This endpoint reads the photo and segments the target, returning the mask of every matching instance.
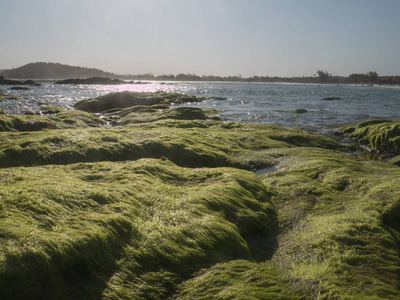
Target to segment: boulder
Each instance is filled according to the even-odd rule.
[[[91,112],[101,112],[112,109],[119,108],[124,108],[141,105],[144,106],[149,106],[159,104],[186,103],[184,102],[197,102],[202,100],[194,96],[192,96],[175,93],[155,92],[157,93],[137,92],[130,92],[126,91],[124,92],[111,93],[100,97],[88,99],[80,101],[75,104],[75,109]]]
[[[309,112],[305,109],[299,108],[301,109],[296,109],[294,112],[298,114],[306,113]]]

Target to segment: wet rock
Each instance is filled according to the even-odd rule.
[[[328,100],[326,101],[333,100],[341,100],[341,98],[339,97],[326,97],[321,100]]]
[[[346,133],[350,137],[355,139],[357,148],[362,151],[366,152],[368,156],[374,159],[385,159],[384,157],[388,155],[400,155],[400,120],[370,120],[361,122],[355,126],[347,126],[349,125],[340,126],[338,129]]]
[[[116,93],[111,93],[95,98],[88,99],[80,101],[75,104],[75,109],[91,112],[101,112],[112,109],[119,108],[125,108],[135,106],[150,106],[158,104],[166,104],[190,102],[197,102],[201,100],[197,98],[198,97],[174,93],[157,92],[155,93],[126,92],[120,92]]]
[[[301,109],[296,109],[294,112],[298,114],[301,114],[309,112],[308,111],[308,110],[300,108]]]
[[[28,111],[23,111],[22,114],[27,116],[30,115],[36,115],[36,113],[35,112],[31,110],[26,110]]]
[[[225,97],[221,97],[214,96],[206,98],[208,100],[227,100],[227,98]]]
[[[35,83],[35,82],[31,80],[28,80],[24,82],[25,85],[40,86],[42,85],[38,83]]]
[[[19,85],[23,83],[19,81],[6,79],[2,76],[0,76],[0,85]]]
[[[40,84],[38,84],[31,80],[28,80],[24,82],[15,80],[6,79],[2,76],[0,76],[0,85],[31,85],[40,86]]]
[[[102,77],[91,77],[93,78],[81,79],[68,79],[55,82],[55,84],[76,84],[74,85],[82,84],[86,84],[91,85],[89,84],[98,85],[112,85],[125,84],[134,83],[132,82],[128,82],[117,79],[106,78]]]
[[[53,105],[46,105],[41,107],[40,106],[40,111],[44,114],[56,114],[65,110],[65,108],[61,106]]]

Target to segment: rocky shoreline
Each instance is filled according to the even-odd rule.
[[[51,111],[45,116],[0,115],[0,245],[0,298],[114,299],[228,299],[311,299],[370,298],[395,299],[399,297],[400,267],[400,224],[400,168],[394,164],[362,158],[353,154],[353,146],[345,146],[328,137],[270,124],[244,124],[222,121],[216,111],[187,107],[170,108],[171,103],[194,102],[203,99],[181,94],[122,92],[77,102],[73,111]],[[399,121],[372,121],[339,129],[378,151],[392,151],[399,156]],[[273,171],[258,176],[254,172],[266,168]]]
[[[25,85],[40,86],[40,84],[33,82],[35,81],[30,80],[22,81],[7,79],[2,76],[0,76],[0,85]]]

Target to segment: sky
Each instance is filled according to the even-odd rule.
[[[317,70],[327,70],[331,75],[347,76],[353,73],[364,73],[375,70],[379,75],[400,75],[400,0],[93,0],[0,0],[0,69],[16,68],[31,62],[51,62],[100,69],[118,74],[138,74],[151,73],[155,75],[187,73],[201,75],[236,76],[250,77],[255,76],[313,76]]]

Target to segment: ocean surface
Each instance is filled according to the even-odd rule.
[[[11,90],[11,86],[0,86],[0,96],[15,99],[0,102],[0,107],[7,113],[23,114],[27,110],[38,112],[41,105],[60,105],[72,110],[74,103],[80,100],[120,91],[154,92],[158,91],[175,92],[208,98],[215,97],[223,97],[227,100],[210,99],[197,103],[188,103],[184,105],[217,109],[221,117],[227,121],[272,123],[287,127],[300,127],[313,132],[326,133],[333,132],[335,128],[343,124],[356,124],[361,121],[372,119],[400,119],[400,88],[335,85],[266,84],[190,82],[149,82],[145,84],[107,85],[56,85],[51,81],[38,81],[42,86],[32,87],[28,90]],[[305,113],[295,113],[299,109],[307,110]],[[331,97],[341,98],[334,100],[322,100]]]

